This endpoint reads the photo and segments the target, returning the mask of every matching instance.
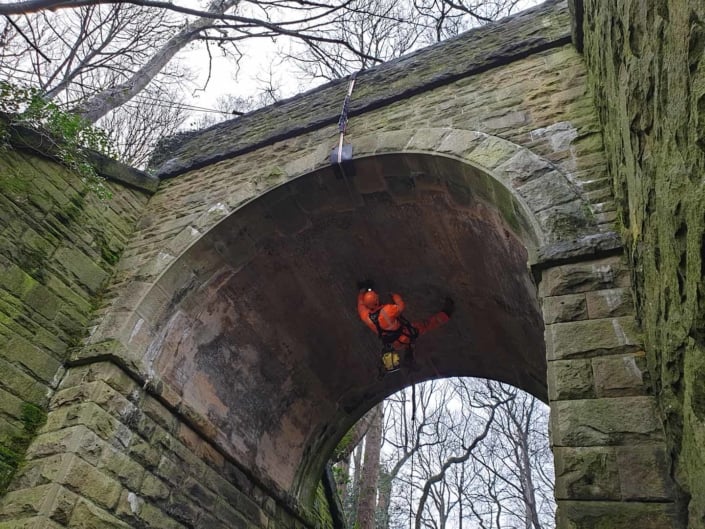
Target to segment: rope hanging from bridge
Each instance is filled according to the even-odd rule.
[[[342,168],[343,161],[348,161],[352,159],[352,144],[343,145],[348,122],[348,114],[351,97],[355,83],[357,72],[354,72],[351,76],[347,92],[343,102],[341,113],[338,122],[339,136],[339,140],[337,148],[334,148],[331,154],[331,163],[335,163]]]

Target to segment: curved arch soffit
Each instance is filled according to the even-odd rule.
[[[375,161],[381,158],[395,156],[425,158],[431,162],[422,166],[394,167],[394,171],[403,181],[399,191],[403,195],[410,176],[422,190],[424,176],[435,177],[435,181],[427,182],[429,189],[438,184],[446,185],[461,203],[470,198],[478,198],[497,208],[504,219],[522,241],[529,255],[528,262],[532,263],[536,253],[542,246],[598,232],[589,204],[570,180],[555,164],[526,148],[498,137],[476,131],[447,128],[424,128],[374,133],[351,139],[356,174],[369,169],[383,179],[390,166],[376,166]],[[133,304],[135,315],[123,325],[122,334],[135,338],[135,332],[124,328],[147,325],[145,331],[163,321],[164,313],[154,311],[154,304],[150,298],[169,299],[183,289],[183,284],[192,282],[194,268],[200,276],[212,274],[210,269],[199,270],[201,259],[189,259],[189,251],[248,206],[272,197],[289,186],[296,186],[306,175],[332,168],[329,158],[331,148],[326,143],[311,153],[290,162],[277,170],[283,173],[282,180],[231,210],[219,203],[212,206],[204,216],[209,216],[211,210],[218,209],[221,214],[202,224],[197,236],[177,255],[161,254],[156,259],[166,258],[157,266],[149,261],[144,267],[160,269],[150,288],[144,291],[137,301],[118,299],[114,306]],[[143,362],[144,349],[130,347],[129,361],[143,373],[151,371]],[[115,328],[111,325],[106,334],[100,327],[94,336],[95,341],[114,338],[110,334]],[[453,160],[458,165],[438,164],[439,160]],[[462,166],[474,168],[476,172],[456,171]],[[161,304],[160,309],[168,309],[167,305]],[[439,178],[438,171],[447,173]]]
[[[572,184],[553,164],[522,147],[502,139],[478,132],[448,129],[422,129],[413,131],[396,131],[353,138],[355,171],[375,176],[367,184],[373,193],[377,186],[383,186],[392,198],[404,202],[409,187],[394,185],[412,182],[417,192],[443,185],[447,194],[462,208],[465,201],[479,199],[492,205],[507,225],[515,228],[515,234],[529,250],[584,230],[594,232],[585,202]],[[130,352],[129,364],[159,383],[162,376],[154,362],[164,347],[173,316],[181,301],[200,288],[215,284],[214,290],[229,280],[233,274],[218,275],[224,259],[218,247],[218,230],[232,232],[248,224],[248,217],[240,218],[248,206],[282,199],[276,196],[306,182],[305,175],[329,169],[329,149],[326,145],[310,155],[294,160],[282,168],[288,180],[245,203],[212,225],[201,237],[182,252],[157,278],[137,304],[123,343]],[[296,471],[297,491],[308,489],[306,470],[302,467]],[[529,381],[525,384],[510,379],[517,373],[510,373],[505,377],[498,377],[525,389],[533,384],[533,393],[541,393],[540,387]],[[240,260],[247,252],[241,247],[223,249],[229,256]],[[380,398],[401,388],[388,388],[379,391],[376,398]],[[339,186],[343,200],[350,200],[349,190]],[[311,460],[306,468],[317,468],[318,464]],[[294,474],[281,480],[290,484]],[[359,201],[348,206],[355,208],[361,206]],[[333,435],[346,433],[337,428]],[[188,410],[188,401],[179,405]],[[385,165],[383,160],[392,160],[393,164]],[[198,244],[210,238],[209,244]],[[209,426],[206,430],[218,430]]]

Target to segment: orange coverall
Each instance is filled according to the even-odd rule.
[[[379,316],[378,321],[382,329],[392,331],[398,330],[402,324],[398,318],[405,308],[405,304],[400,294],[392,293],[393,304],[381,304],[377,309],[371,310],[363,302],[364,292],[359,292],[357,303],[359,317],[375,334],[379,333],[374,323],[370,318],[370,314],[379,310]],[[419,336],[439,327],[451,319],[446,313],[441,311],[431,316],[427,319],[411,323],[411,324],[418,332]],[[411,343],[410,337],[403,333],[392,345],[396,349],[400,349],[408,347]]]

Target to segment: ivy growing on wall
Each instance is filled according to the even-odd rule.
[[[95,192],[100,199],[110,198],[110,192],[105,184],[105,180],[97,172],[90,160],[91,153],[97,153],[116,159],[117,154],[106,133],[79,116],[63,110],[56,104],[43,98],[37,88],[28,88],[12,84],[5,81],[0,81],[0,113],[4,119],[0,119],[0,148],[7,148],[11,141],[22,141],[21,135],[12,134],[12,128],[22,127],[30,129],[41,136],[43,146],[26,145],[34,149],[41,148],[43,153],[52,155],[71,170],[80,176],[90,191]]]

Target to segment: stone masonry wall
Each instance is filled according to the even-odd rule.
[[[701,0],[659,1],[649,2],[588,0],[576,3],[577,13],[583,17],[584,51],[600,117],[605,130],[605,145],[620,211],[621,224],[634,276],[638,315],[644,330],[648,364],[665,421],[672,472],[685,490],[683,501],[689,502],[689,528],[705,528],[705,312],[705,121],[705,5]]]
[[[44,158],[6,148],[0,152],[0,374],[0,494],[4,491],[16,468],[22,462],[27,445],[44,420],[47,404],[63,373],[63,364],[71,347],[77,345],[86,333],[91,312],[98,303],[102,289],[128,240],[138,216],[147,201],[147,194],[115,183],[105,183],[112,193],[112,198],[100,201],[80,179],[61,166]]]
[[[190,426],[188,417],[177,415],[114,363],[104,362],[71,367],[70,353],[92,329],[94,310],[101,303],[104,286],[129,239],[138,217],[143,213],[155,182],[140,174],[120,174],[120,181],[147,188],[148,192],[132,189],[116,182],[105,182],[113,197],[99,200],[77,176],[45,157],[8,148],[0,152],[0,418],[0,529],[102,528],[263,528],[331,527],[331,512],[322,487],[306,520],[285,502],[274,500]]]
[[[634,317],[629,268],[623,256],[615,255],[576,263],[550,267],[544,270],[539,289],[543,308],[548,366],[549,398],[551,409],[551,433],[556,469],[557,526],[561,528],[660,529],[679,527],[678,514],[673,502],[674,488],[670,477],[663,428],[656,412],[656,401],[649,391],[649,379],[640,337]]]
[[[0,529],[57,529],[61,528],[110,529],[146,528],[155,529],[294,529],[317,526],[312,522],[305,523],[272,499],[210,444],[118,367],[109,362],[98,362],[91,365],[69,368],[51,402],[49,418],[27,453],[27,461],[0,503]]]

